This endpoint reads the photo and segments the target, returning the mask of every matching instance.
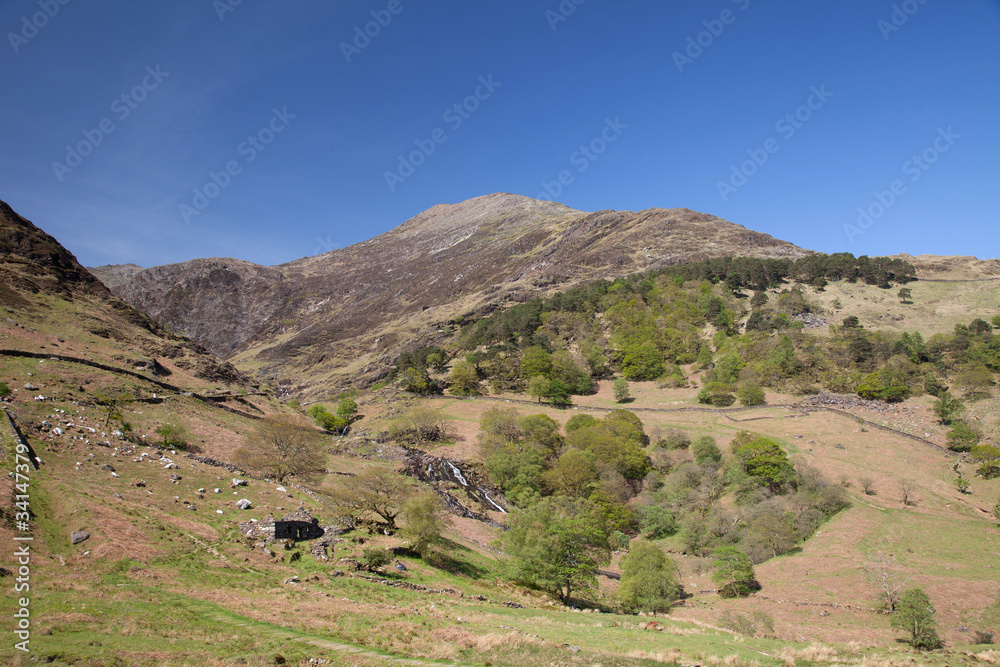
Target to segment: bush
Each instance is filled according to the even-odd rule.
[[[990,645],[994,643],[995,637],[994,632],[987,630],[986,631],[978,630],[974,632],[972,643],[978,645]]]
[[[418,445],[426,443],[441,442],[447,438],[446,426],[437,412],[425,409],[417,409],[393,421],[389,427],[388,434],[391,439],[410,444]]]
[[[754,611],[746,615],[726,609],[720,617],[719,624],[724,628],[745,636],[754,637],[759,633],[766,636],[774,634],[774,618],[762,611]]]
[[[564,429],[567,434],[580,429],[598,425],[599,423],[597,419],[588,414],[579,414],[570,418],[565,425]]]
[[[977,445],[982,437],[982,433],[963,422],[958,422],[946,435],[949,449],[958,452],[967,452]]]
[[[691,439],[687,433],[678,429],[670,429],[664,439],[660,442],[660,446],[671,450],[682,449],[687,449],[691,444]]]
[[[366,547],[360,560],[365,567],[371,570],[379,569],[389,564],[393,558],[390,552],[385,549],[374,547]]]
[[[691,452],[694,457],[696,464],[701,465],[708,463],[720,463],[722,459],[722,454],[714,439],[710,436],[701,436],[695,441],[691,447]]]
[[[747,406],[754,406],[763,405],[766,403],[764,390],[760,386],[753,384],[742,384],[738,390],[737,395],[742,405]]]
[[[665,507],[657,505],[653,505],[643,508],[642,530],[644,535],[650,539],[658,539],[676,534],[679,528],[675,515],[671,510]]]
[[[179,449],[184,449],[188,446],[186,429],[181,425],[169,424],[165,424],[155,430],[156,434],[161,436],[163,440],[163,446]]]
[[[4,382],[0,382],[0,398],[4,398],[10,395],[12,392],[8,385]]]

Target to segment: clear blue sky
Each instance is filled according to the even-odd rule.
[[[392,0],[297,1],[180,0],[130,3],[101,0],[7,0],[0,5],[0,157],[0,198],[60,240],[87,265],[132,262],[148,266],[211,256],[230,256],[272,265],[371,238],[433,205],[500,191],[537,196],[566,173],[556,200],[582,210],[688,206],[819,251],[877,255],[900,252],[1000,256],[1000,0],[724,0],[625,2],[593,0]],[[429,147],[412,173],[398,159]],[[858,226],[859,206],[873,214]]]

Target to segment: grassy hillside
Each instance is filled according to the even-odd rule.
[[[33,655],[60,664],[233,664],[274,664],[280,655],[289,665],[321,657],[333,664],[510,664],[514,665],[793,664],[968,664],[1000,661],[1000,652],[968,645],[969,635],[958,627],[1000,630],[996,625],[998,529],[986,512],[1000,492],[998,481],[975,480],[969,497],[954,491],[953,457],[903,437],[877,432],[843,416],[766,407],[744,413],[652,412],[693,405],[690,391],[676,390],[657,401],[651,384],[632,407],[650,430],[674,427],[715,436],[721,443],[744,427],[780,439],[795,458],[850,482],[851,504],[795,552],[756,567],[763,590],[748,600],[720,600],[701,560],[679,554],[670,539],[661,543],[679,563],[688,599],[661,622],[662,632],[641,629],[648,618],[568,610],[547,597],[505,583],[503,558],[477,544],[490,539],[492,529],[460,518],[453,521],[435,566],[410,554],[394,557],[407,571],[390,566],[382,576],[355,571],[352,561],[368,546],[402,547],[406,539],[359,532],[342,536],[331,561],[321,561],[308,554],[308,546],[252,548],[237,530],[237,522],[304,507],[326,522],[332,508],[304,488],[253,479],[148,446],[96,446],[70,431],[63,437],[30,437],[44,464],[31,474],[36,553],[32,565]],[[861,547],[868,542],[880,542],[934,601],[948,650],[922,656],[896,644],[887,617],[871,612],[873,592],[860,575]],[[456,424],[451,442],[432,448],[434,453],[475,458],[474,423],[494,401],[420,401],[384,393],[360,397],[364,418],[355,429],[378,428],[391,411],[428,405]],[[205,452],[216,457],[253,423],[187,398],[170,414],[215,423],[221,437],[205,438]],[[99,426],[100,411],[67,403],[18,402],[14,407],[22,424],[58,419],[64,409],[75,424]],[[749,638],[721,628],[724,611],[764,611],[774,619],[774,638]],[[338,454],[327,466],[342,473],[396,464]],[[915,480],[915,505],[902,506],[896,486],[903,478]],[[561,423],[577,411],[524,405],[523,412],[544,411]],[[144,406],[132,415],[140,429],[160,418]],[[856,478],[873,476],[876,495],[861,494]],[[605,600],[616,583],[603,577],[594,601]],[[604,387],[586,403],[597,409],[610,404]],[[92,537],[75,547],[68,540],[73,530],[88,530]],[[7,645],[2,654],[14,664],[29,664]],[[163,454],[179,466],[169,470],[151,459]],[[245,497],[254,503],[251,510],[236,510],[234,500]],[[29,370],[8,368],[6,377],[22,379]],[[249,479],[248,487],[230,488],[234,477]],[[9,546],[13,531],[6,525],[0,538]]]

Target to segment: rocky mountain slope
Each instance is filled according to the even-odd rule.
[[[0,200],[0,302],[6,310],[0,344],[1,352],[43,354],[80,358],[96,363],[114,366],[156,368],[164,375],[175,373],[193,388],[203,388],[211,384],[249,387],[252,383],[231,364],[220,361],[195,342],[168,332],[156,322],[115,296],[52,237],[13,211],[9,205]]]
[[[621,276],[659,266],[725,255],[796,258],[811,252],[719,218],[685,209],[582,212],[557,204],[499,192],[452,205],[437,205],[386,233],[350,247],[268,268],[233,259],[203,259],[142,270],[114,289],[119,296],[164,325],[183,332],[217,354],[268,379],[288,378],[302,389],[347,381],[364,383],[376,379],[386,360],[417,340],[428,341],[464,314],[488,312],[502,305],[583,280]]]
[[[129,282],[136,274],[144,270],[144,267],[130,263],[129,264],[113,265],[106,265],[98,267],[88,267],[89,272],[96,277],[110,289],[114,289]]]

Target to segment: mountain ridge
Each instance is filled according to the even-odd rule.
[[[813,252],[711,215],[684,208],[583,212],[564,205],[508,193],[495,193],[452,204],[439,204],[417,214],[390,231],[348,247],[270,267],[234,259],[199,259],[137,271],[127,283],[116,285],[114,291],[127,302],[174,330],[183,332],[219,356],[261,373],[266,378],[289,377],[298,383],[335,372],[333,360],[381,359],[409,340],[433,335],[464,314],[488,312],[504,303],[519,301],[599,276],[612,278],[667,265],[725,255],[798,258]],[[377,378],[363,367],[346,371],[369,382]]]

